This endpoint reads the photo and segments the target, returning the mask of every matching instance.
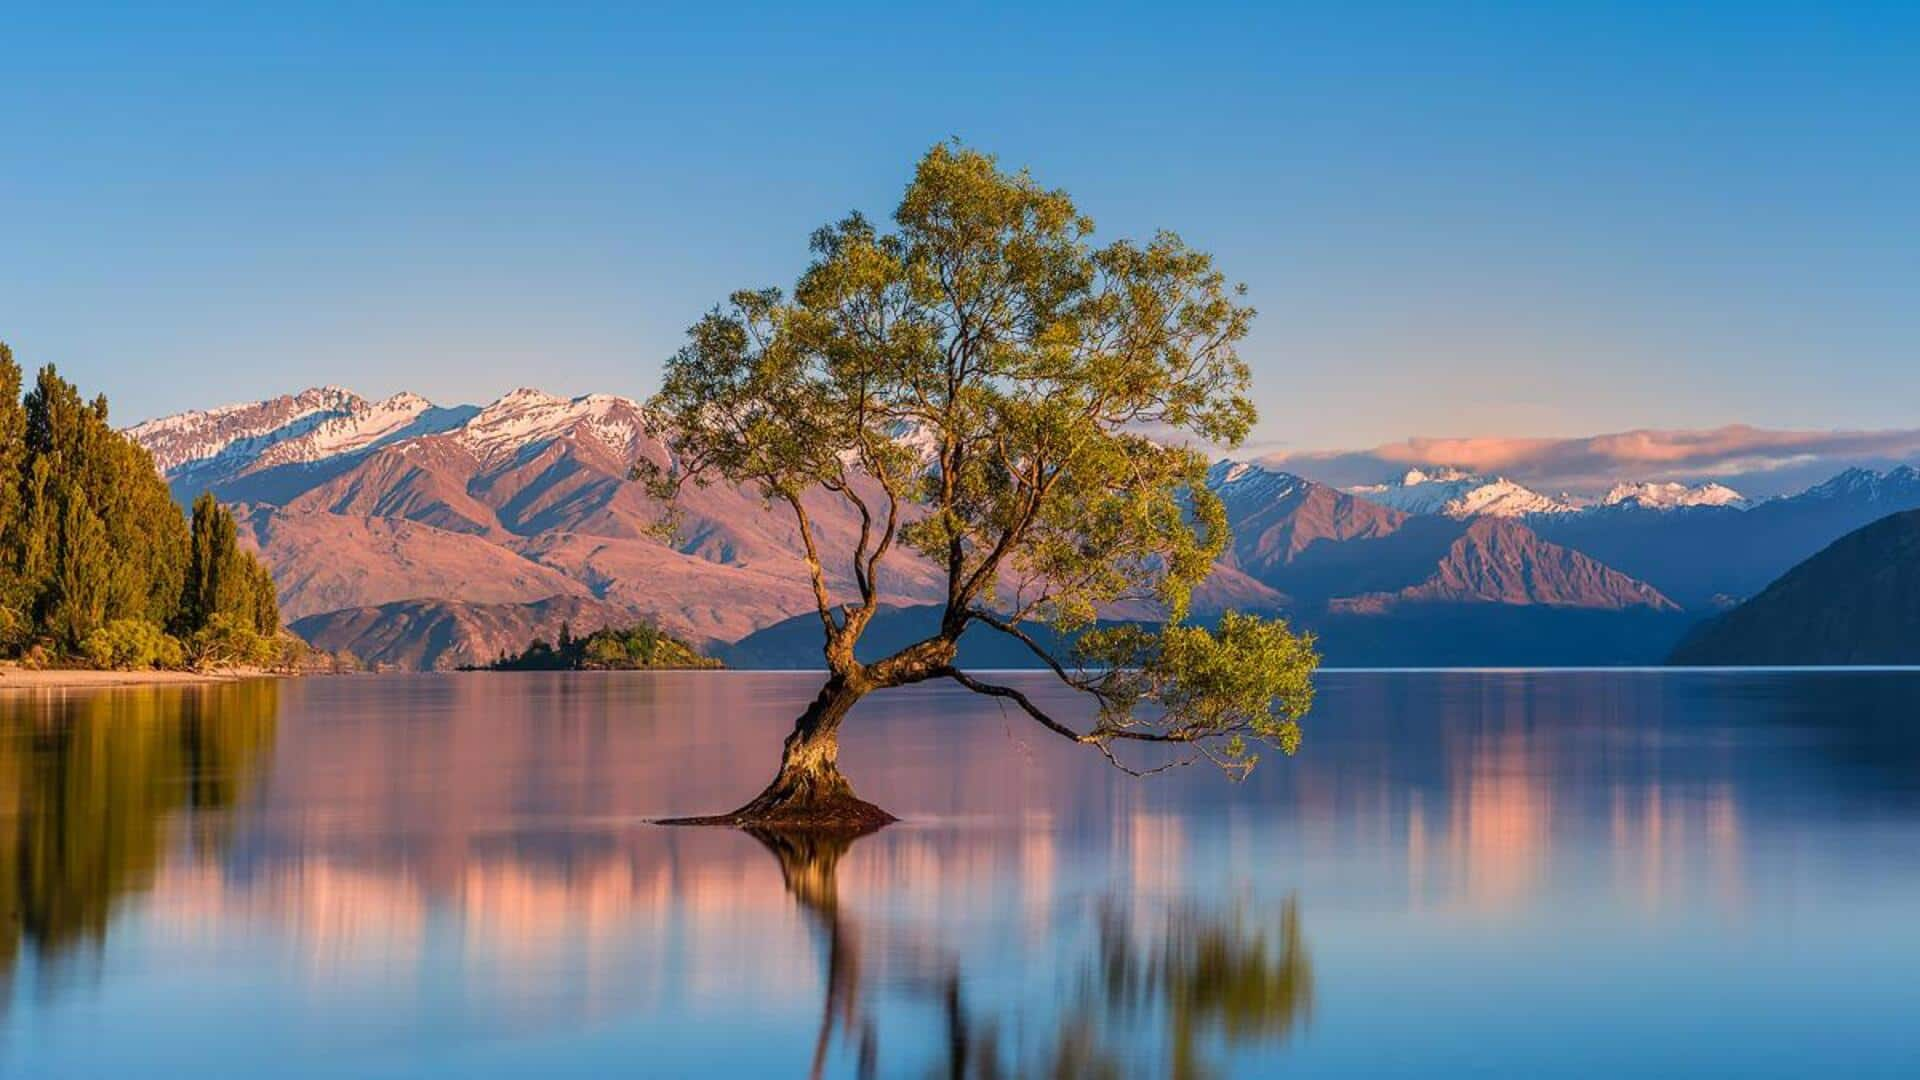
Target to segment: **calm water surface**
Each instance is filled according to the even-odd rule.
[[[851,717],[842,761],[861,792],[909,821],[851,844],[769,844],[732,831],[654,827],[651,817],[725,810],[756,791],[814,680],[787,674],[381,676],[0,698],[0,1076],[548,1076],[1499,1075],[1914,1075],[1920,1072],[1920,673],[1328,673],[1299,758],[1267,760],[1244,785],[1196,769],[1135,781],[965,691],[926,687],[869,698]]]

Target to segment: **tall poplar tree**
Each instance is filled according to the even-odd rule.
[[[9,346],[0,341],[0,648],[18,647],[32,626],[18,561],[23,523],[21,503],[27,460],[25,411],[21,403],[22,373]]]
[[[239,545],[236,522],[229,511],[208,492],[194,501],[184,589],[180,599],[178,620],[183,633],[189,634],[209,626],[217,615],[264,636],[277,631],[279,623],[275,585],[265,566]]]

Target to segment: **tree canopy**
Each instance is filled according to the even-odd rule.
[[[1225,511],[1204,483],[1208,446],[1235,446],[1254,422],[1247,367],[1236,351],[1255,314],[1210,259],[1165,231],[1144,242],[1095,243],[1093,223],[1062,193],[959,144],[938,144],[921,159],[888,232],[856,213],[813,234],[812,261],[789,296],[774,288],[739,292],[692,327],[652,404],[669,427],[670,466],[639,469],[661,496],[716,479],[751,485],[793,515],[805,553],[831,681],[846,696],[940,677],[1014,704],[1047,730],[1108,754],[1123,741],[1170,743],[1239,775],[1251,767],[1261,744],[1292,752],[1312,696],[1313,642],[1276,621],[1230,614],[1209,628],[1188,619],[1192,589],[1211,572],[1228,539]],[[853,647],[879,607],[884,561],[901,547],[944,569],[944,609],[937,633],[871,664],[856,660]],[[1018,688],[986,680],[955,665],[957,641],[973,625],[1020,640],[1057,677],[1098,704],[1089,722],[1055,715]],[[816,492],[844,502],[861,526],[850,551],[824,551],[808,507]],[[1156,626],[1097,624],[1100,612],[1147,603],[1160,614]],[[1072,645],[1048,649],[1030,630],[1044,623]]]

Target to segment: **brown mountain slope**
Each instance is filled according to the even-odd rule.
[[[790,556],[747,564],[719,564],[673,550],[656,541],[573,533],[549,533],[521,542],[517,549],[528,559],[588,587],[596,595],[625,609],[645,614],[670,633],[693,642],[734,639],[793,614],[814,609],[803,563]]]
[[[316,513],[287,513],[263,508],[245,517],[253,542],[272,569],[279,588],[283,615],[290,619],[341,608],[375,605],[397,600],[451,596],[482,603],[530,601],[557,595],[590,596],[589,586],[484,538],[403,519]]]
[[[1225,504],[1235,533],[1226,563],[1309,607],[1351,614],[1380,613],[1402,603],[1489,603],[1617,610],[1642,607],[1666,611],[1674,606],[1655,589],[1569,549],[1544,541],[1525,524],[1506,518],[1455,519],[1403,513],[1287,473],[1246,464],[1222,465],[1210,473],[1210,482]]]
[[[555,641],[564,623],[578,633],[635,622],[635,614],[618,606],[589,598],[557,597],[529,603],[489,604],[441,600],[400,601],[375,607],[352,608],[308,616],[292,623],[293,631],[317,647],[334,652],[350,652],[367,664],[414,670],[441,670],[490,662],[504,653],[517,653],[536,637]]]
[[[1224,561],[1258,579],[1274,582],[1287,577],[1288,569],[1303,561],[1311,565],[1337,559],[1336,550],[1349,541],[1376,539],[1400,531],[1409,516],[1293,475],[1240,465],[1241,473],[1215,468],[1215,490],[1222,498],[1233,526],[1233,541]]]
[[[331,610],[379,607],[400,600],[449,599],[484,605],[533,601],[559,595],[601,599],[623,612],[647,615],[672,632],[697,641],[729,640],[813,606],[799,536],[790,516],[749,489],[723,484],[688,488],[680,502],[678,532],[669,540],[659,533],[666,509],[626,475],[636,460],[667,461],[665,447],[648,432],[643,408],[610,395],[567,400],[519,390],[449,428],[378,443],[341,455],[289,464],[263,451],[256,466],[236,461],[232,441],[208,443],[223,447],[216,492],[251,495],[254,537],[282,587],[284,608],[292,619]],[[936,589],[932,568],[898,547],[881,568],[881,587],[898,600],[925,599]],[[807,502],[823,550],[851,550],[859,525],[851,507],[821,492]],[[850,593],[850,562],[832,558],[827,568],[831,587]],[[177,430],[226,432],[216,423],[200,420],[157,426],[163,438]],[[385,617],[419,627],[414,614],[391,612]],[[470,623],[455,621],[449,632],[464,633]]]
[[[348,471],[329,478],[284,504],[289,514],[323,514],[404,519],[421,522],[447,531],[487,535],[503,533],[493,509],[473,498],[467,488],[479,463],[472,453],[446,437],[432,436],[376,450]]]
[[[1645,609],[1676,612],[1679,607],[1653,588],[1579,553],[1543,540],[1529,529],[1508,519],[1478,518],[1464,523],[1426,578],[1398,589],[1335,599],[1329,605],[1330,611],[1354,614],[1383,612],[1404,603],[1488,603],[1607,610]]]

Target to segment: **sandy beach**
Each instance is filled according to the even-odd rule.
[[[124,686],[219,683],[253,678],[274,677],[280,674],[262,669],[235,669],[211,672],[156,670],[129,671],[76,669],[28,669],[15,664],[0,664],[0,691],[19,690],[106,688]]]

